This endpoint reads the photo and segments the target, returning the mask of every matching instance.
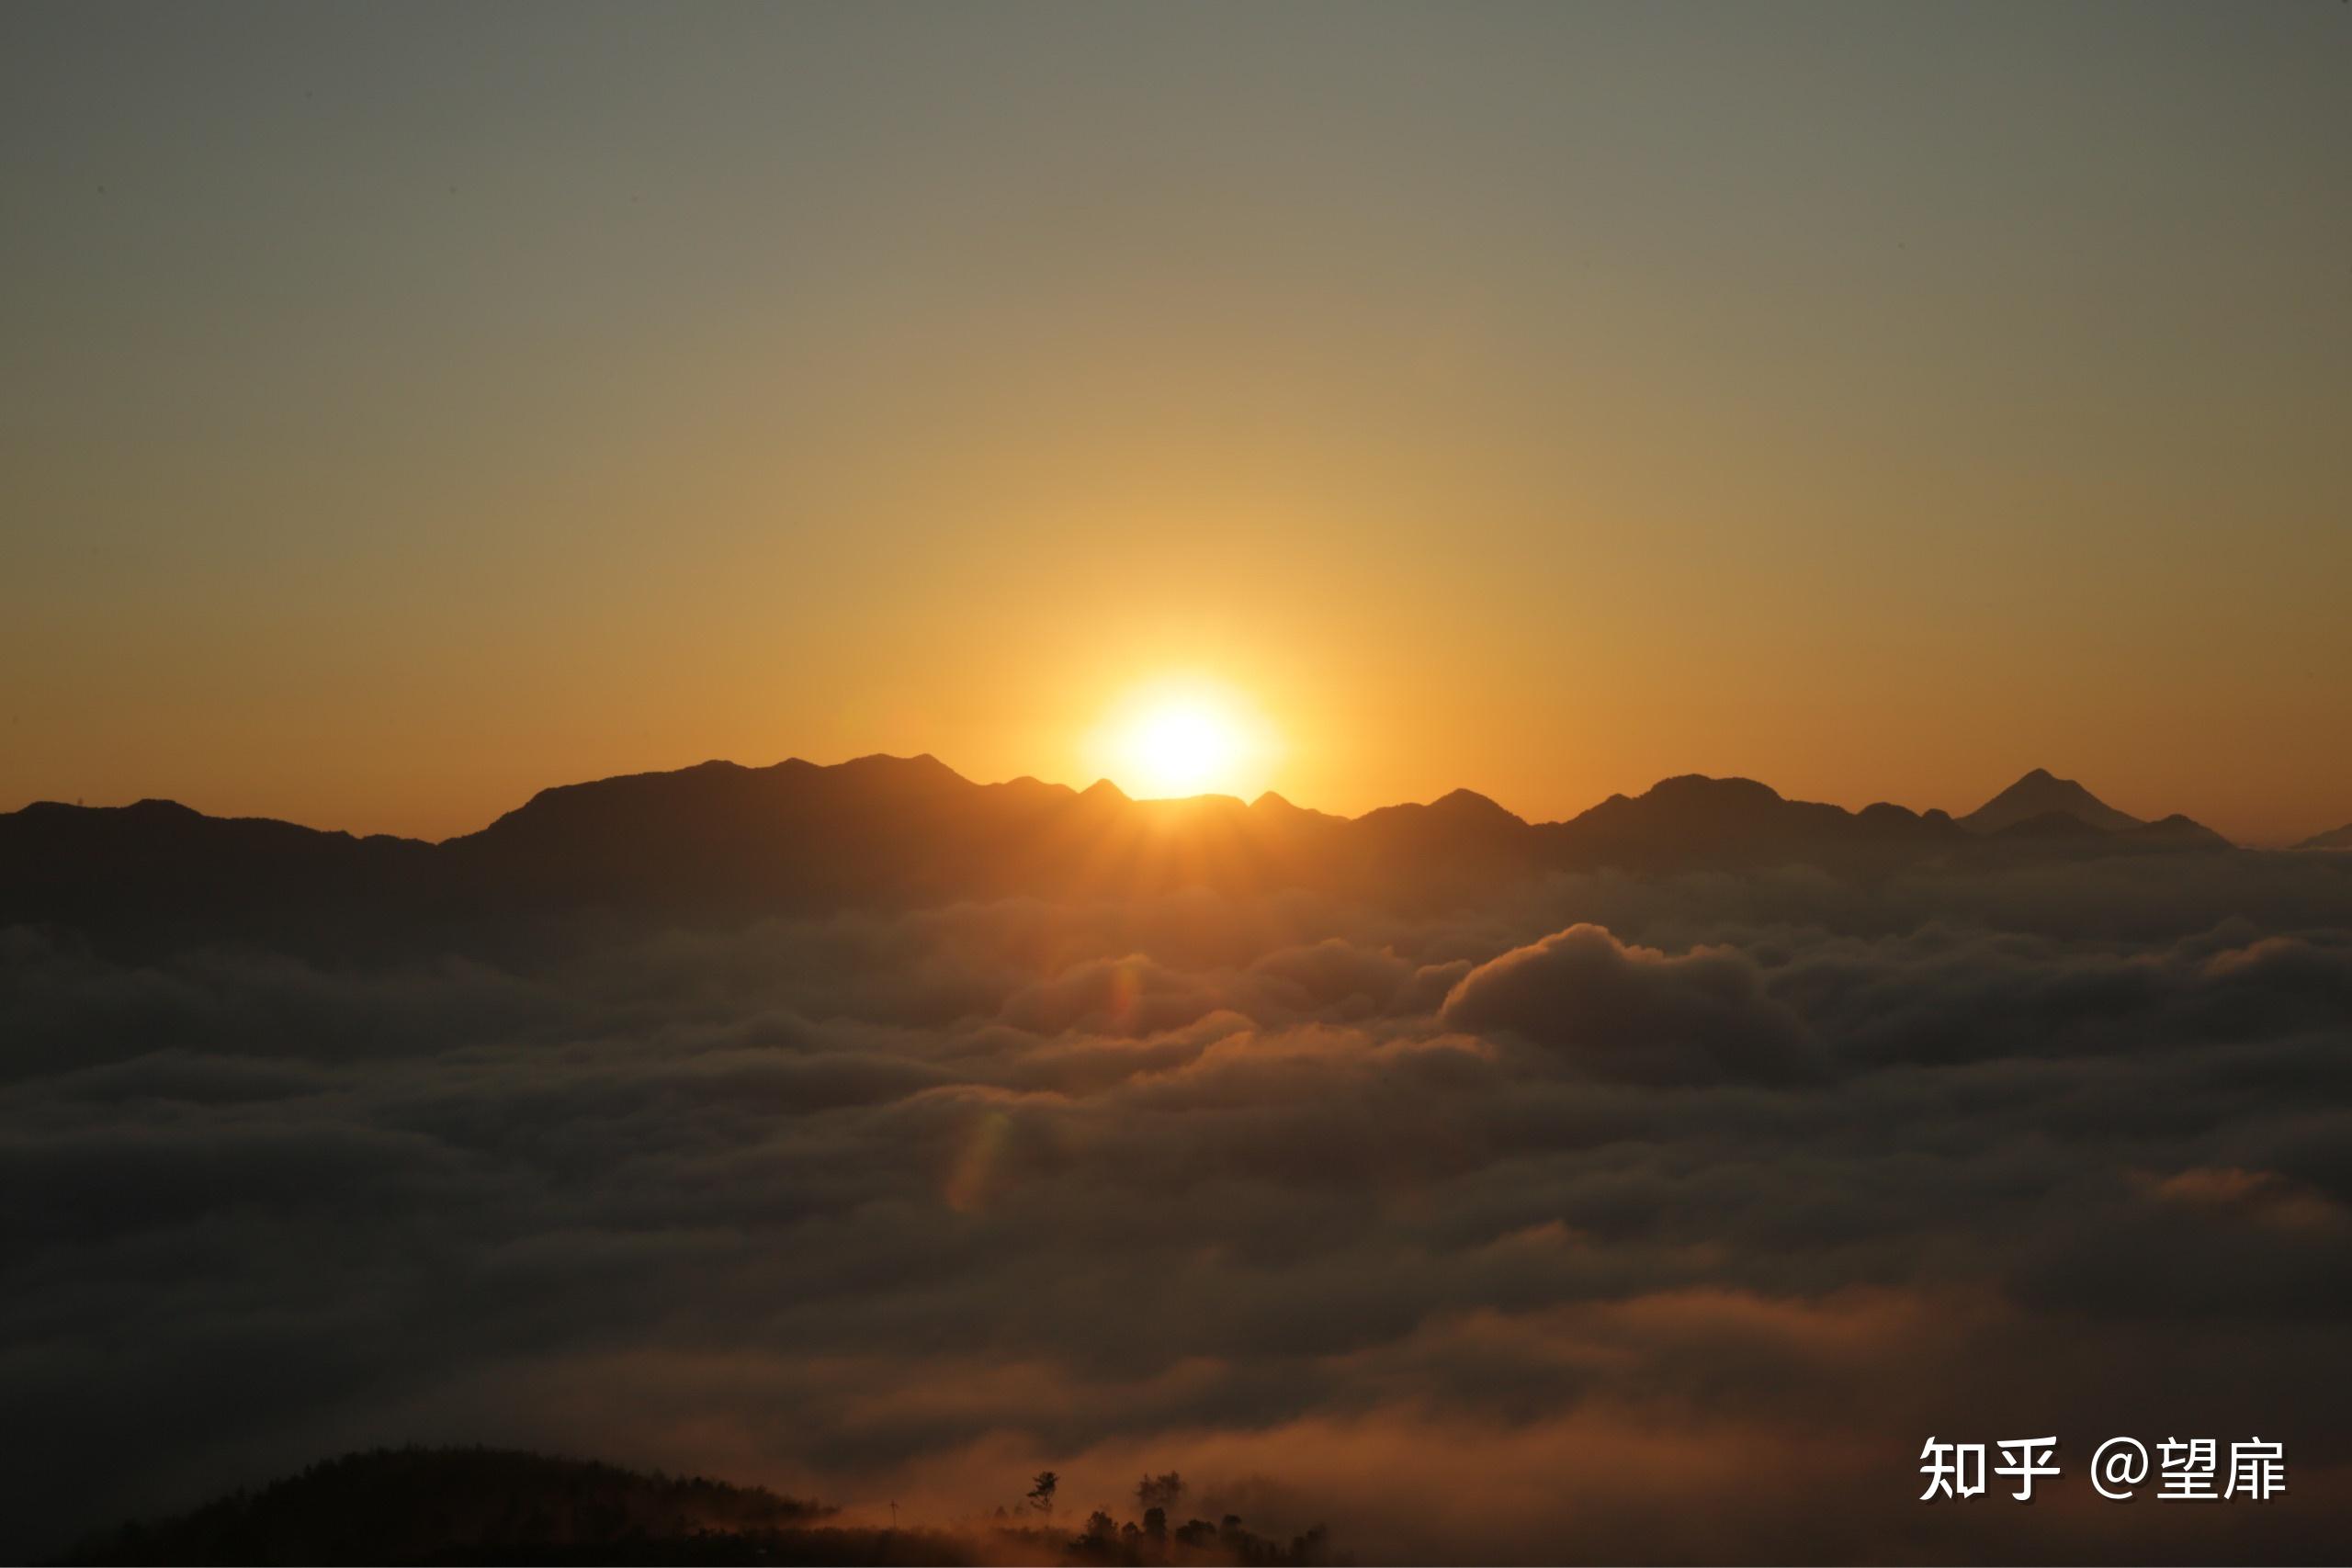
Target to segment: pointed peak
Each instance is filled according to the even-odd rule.
[[[1099,779],[1080,793],[1080,798],[1097,802],[1125,802],[1130,798],[1114,783],[1106,777]]]
[[[1317,823],[1325,824],[1345,822],[1348,818],[1313,808],[1299,806],[1279,793],[1270,790],[1262,793],[1250,804],[1249,809],[1265,820],[1285,824]]]
[[[2068,814],[2095,829],[2111,831],[2142,827],[2141,819],[2110,807],[2075,781],[2057,776],[2037,766],[1960,821],[1962,825],[1981,832],[1994,832],[2055,813]]]

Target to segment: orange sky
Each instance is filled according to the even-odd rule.
[[[0,490],[0,803],[171,795],[206,809],[435,837],[477,827],[548,783],[699,761],[930,750],[971,777],[1092,778],[1097,728],[1136,686],[1191,675],[1239,692],[1281,739],[1253,783],[1347,812],[1467,785],[1543,818],[1678,772],[1744,773],[1804,797],[1966,808],[2039,764],[2143,816],[2182,810],[2243,840],[2287,840],[2352,819],[2351,206],[2343,199],[2352,23],[2341,8],[1487,10],[1302,8],[929,12],[921,27],[862,9],[474,15],[459,10],[160,16],[132,34],[76,11],[14,11],[5,22],[5,411]]]

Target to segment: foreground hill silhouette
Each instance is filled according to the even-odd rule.
[[[1664,780],[1639,796],[1615,795],[1566,822],[1530,823],[1469,790],[1345,818],[1301,808],[1275,795],[1133,801],[1106,781],[1081,791],[1029,779],[978,785],[925,755],[866,757],[828,767],[795,760],[759,769],[723,761],[549,788],[480,831],[439,843],[319,831],[265,819],[209,818],[164,800],[93,808],[40,802],[0,818],[0,922],[64,925],[120,947],[259,938],[322,949],[505,940],[537,918],[608,914],[720,919],[1006,897],[1115,897],[1200,887],[1236,894],[1296,888],[1417,906],[1477,898],[1513,880],[1552,872],[1611,868],[1636,872],[1805,863],[1860,874],[1921,863],[2227,847],[2223,840],[2182,817],[2150,824],[2111,809],[2078,785],[2037,770],[1964,819],[1880,802],[1860,811],[1787,799],[1756,780],[1688,775]]]
[[[940,1543],[926,1542],[899,1556],[874,1555],[869,1540],[848,1541],[842,1530],[820,1528],[832,1510],[763,1491],[703,1479],[641,1474],[609,1465],[510,1450],[413,1448],[346,1454],[249,1493],[237,1492],[167,1521],[134,1525],[84,1545],[68,1559],[76,1562],[273,1563],[668,1562],[812,1562],[844,1560],[844,1551],[873,1562],[928,1562]]]
[[[412,1447],[346,1454],[250,1492],[236,1492],[170,1519],[135,1523],[82,1544],[65,1561],[86,1564],[368,1564],[770,1563],[975,1564],[978,1563],[1306,1565],[1329,1561],[1320,1528],[1284,1541],[1255,1535],[1234,1517],[1171,1526],[1161,1517],[1123,1525],[1102,1511],[1065,1530],[1046,1520],[985,1522],[952,1529],[899,1529],[839,1522],[834,1509],[755,1488],[501,1449]]]

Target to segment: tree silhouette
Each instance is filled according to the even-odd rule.
[[[1171,1471],[1156,1476],[1146,1473],[1136,1488],[1138,1506],[1147,1510],[1153,1508],[1172,1509],[1181,1498],[1185,1489],[1185,1484],[1179,1472]]]
[[[1050,1470],[1040,1472],[1035,1477],[1033,1486],[1027,1495],[1028,1506],[1049,1517],[1053,1512],[1055,1494],[1058,1483],[1057,1474]]]

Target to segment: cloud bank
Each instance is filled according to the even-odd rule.
[[[0,1492],[10,1554],[345,1448],[406,1440],[507,1443],[725,1476],[941,1523],[1015,1497],[1036,1468],[1059,1470],[1067,1508],[1120,1506],[1145,1469],[1192,1476],[1201,1505],[1277,1532],[1325,1519],[1357,1558],[2241,1558],[2327,1553],[2352,1523],[2351,1456],[2335,1394],[2352,1375],[2352,864],[2249,853],[1843,880],[1799,868],[1739,875],[1566,876],[1445,915],[1404,915],[1303,896],[995,903],[730,927],[623,930],[523,964],[458,955],[342,969],[255,950],[188,951],[142,966],[105,961],[63,931],[0,931],[0,1212],[6,1225],[0,1398],[25,1443]],[[2204,1509],[2098,1501],[2083,1471],[2093,1445],[2113,1435],[2284,1438],[2290,1495]],[[1920,1443],[2058,1433],[2065,1475],[2032,1504],[1918,1505]]]

